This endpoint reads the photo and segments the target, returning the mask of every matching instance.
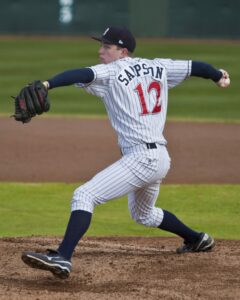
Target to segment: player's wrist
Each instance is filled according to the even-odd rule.
[[[50,87],[50,85],[48,81],[43,81],[45,82],[42,82],[46,89],[49,89]]]

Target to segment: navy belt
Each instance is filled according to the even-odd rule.
[[[146,143],[147,149],[156,149],[157,147],[156,143]]]

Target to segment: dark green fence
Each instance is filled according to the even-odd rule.
[[[85,35],[101,33],[107,25],[123,25],[129,27],[137,37],[173,37],[240,39],[240,20],[239,16],[240,6],[240,0],[132,0],[45,0],[0,0],[0,34],[42,34],[73,35]]]

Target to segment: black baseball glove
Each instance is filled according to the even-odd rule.
[[[50,102],[48,98],[48,91],[47,89],[40,80],[36,80],[28,85],[29,86],[24,87],[16,97],[14,97],[15,101],[15,114],[12,116],[14,117],[16,121],[21,121],[22,123],[26,123],[30,122],[32,117],[42,114],[43,112],[47,112],[50,108]]]

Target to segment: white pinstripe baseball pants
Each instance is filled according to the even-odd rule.
[[[77,210],[83,210],[93,213],[95,205],[104,204],[108,201],[122,196],[128,194],[128,202],[130,214],[135,221],[146,226],[157,227],[161,224],[163,217],[163,210],[154,206],[157,199],[159,192],[161,180],[166,176],[170,166],[170,159],[166,147],[158,144],[157,149],[147,149],[145,144],[136,146],[122,149],[123,157],[99,173],[86,183],[75,190],[73,196],[71,206],[72,211]]]

